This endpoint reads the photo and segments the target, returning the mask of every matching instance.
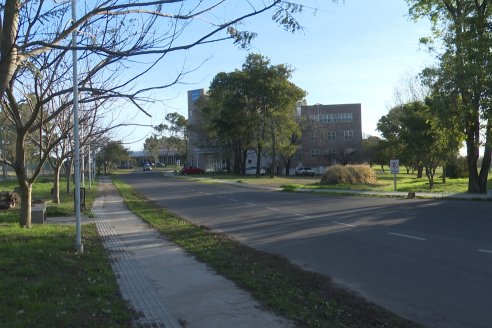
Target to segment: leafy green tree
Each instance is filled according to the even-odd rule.
[[[394,159],[398,157],[397,154],[401,152],[397,149],[398,145],[395,146],[394,144],[383,139],[378,145],[376,149],[376,158],[375,160],[378,165],[380,165],[382,171],[384,172],[385,170],[385,166],[389,164],[391,159]]]
[[[436,169],[439,165],[443,165],[449,157],[449,154],[456,154],[459,146],[459,139],[453,131],[448,129],[443,123],[431,110],[430,105],[419,101],[414,101],[392,108],[387,116],[382,117],[378,124],[378,128],[384,137],[391,141],[397,140],[407,158],[415,158],[424,169],[431,189],[433,188]]]
[[[129,160],[130,158],[128,149],[126,149],[120,141],[110,141],[103,147],[102,147],[97,156],[97,159],[100,165],[103,165],[106,172],[108,166],[113,166],[114,167],[121,163]]]
[[[378,154],[382,140],[379,137],[375,136],[369,136],[368,138],[362,139],[361,156],[362,161],[367,162],[371,168],[374,164],[379,164],[378,160]]]
[[[423,178],[423,168],[421,158],[423,151],[417,148],[417,150],[412,148],[419,140],[403,140],[402,135],[406,127],[403,126],[406,114],[404,109],[411,110],[408,106],[402,105],[394,107],[384,116],[378,121],[377,128],[385,139],[382,145],[384,154],[390,157],[383,165],[388,165],[390,159],[399,159],[402,166],[412,167],[417,169],[417,178]],[[412,139],[412,135],[410,133],[410,139]]]
[[[204,119],[208,127],[207,131],[209,139],[214,139],[224,150],[228,163],[233,163],[233,171],[237,174],[244,173],[246,156],[247,149],[253,145],[256,128],[259,124],[259,117],[257,112],[251,110],[244,95],[243,84],[246,78],[244,72],[240,71],[236,71],[229,73],[221,72],[214,77],[209,88],[208,98],[202,100],[201,106],[205,114]]]
[[[203,109],[210,115],[210,126],[222,144],[228,148],[233,149],[235,161],[235,170],[237,174],[240,168],[244,169],[245,151],[254,144],[257,155],[257,175],[259,175],[262,151],[268,147],[272,161],[271,166],[271,178],[275,173],[276,159],[279,145],[287,145],[291,142],[292,134],[299,134],[299,126],[295,119],[295,104],[305,96],[305,92],[289,81],[292,71],[286,65],[271,65],[268,59],[258,54],[249,54],[241,70],[228,73],[219,73],[213,80],[209,89],[209,95]],[[243,163],[238,163],[239,158]]]
[[[243,71],[246,75],[247,79],[245,86],[249,107],[259,114],[260,120],[256,135],[258,147],[257,168],[257,173],[259,173],[260,166],[261,144],[268,143],[270,150],[271,164],[270,177],[275,176],[275,167],[277,160],[277,143],[289,143],[292,134],[300,134],[299,126],[295,119],[295,112],[296,104],[305,97],[306,92],[289,81],[292,74],[292,69],[285,65],[271,65],[270,60],[263,56],[258,54],[249,54],[243,66]]]
[[[278,155],[282,158],[286,170],[285,173],[287,176],[290,175],[290,171],[292,160],[297,153],[299,148],[297,134],[292,134],[290,138],[282,138],[280,143],[278,145]]]
[[[152,157],[154,163],[155,163],[159,160],[158,159],[162,146],[161,147],[162,141],[155,135],[145,139],[144,145],[144,149],[150,157]]]
[[[176,112],[172,113],[168,113],[165,118],[166,123],[162,123],[154,127],[157,132],[161,138],[160,141],[160,146],[166,158],[166,163],[169,163],[169,152],[172,146],[179,153],[186,154],[186,146],[188,139],[188,122],[186,118],[180,114]]]
[[[416,19],[429,18],[432,24],[432,35],[422,40],[433,51],[440,51],[438,65],[424,70],[423,75],[427,84],[432,88],[434,94],[445,100],[446,106],[445,116],[459,123],[460,130],[465,139],[469,174],[468,193],[486,193],[488,175],[491,163],[492,147],[492,114],[490,85],[492,85],[492,36],[491,32],[492,20],[492,3],[487,0],[478,1],[464,0],[406,0],[410,7],[410,14]],[[479,165],[480,151],[481,146],[485,147],[481,166]]]

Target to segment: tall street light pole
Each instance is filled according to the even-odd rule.
[[[83,245],[81,239],[81,219],[80,196],[80,152],[79,129],[78,81],[77,60],[77,30],[75,29],[72,33],[72,45],[73,67],[73,97],[74,119],[74,165],[75,187],[75,201],[76,223],[76,238],[75,245],[77,253],[83,253]],[[75,24],[76,20],[76,0],[71,0],[72,18],[72,24]]]

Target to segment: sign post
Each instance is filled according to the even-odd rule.
[[[399,174],[399,160],[397,159],[393,160],[390,160],[390,171],[394,176],[394,190],[396,193],[396,175]]]

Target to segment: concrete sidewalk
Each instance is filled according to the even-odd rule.
[[[275,315],[265,309],[246,292],[240,289],[231,282],[217,274],[204,264],[196,260],[181,249],[167,240],[127,209],[110,179],[101,179],[99,183],[99,196],[93,204],[93,211],[96,216],[95,222],[107,250],[123,296],[134,310],[143,315],[134,321],[134,326],[148,325],[154,327],[216,328],[221,327],[294,327],[293,323]]]

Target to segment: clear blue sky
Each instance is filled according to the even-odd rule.
[[[272,64],[288,64],[294,69],[292,82],[307,91],[307,104],[362,103],[362,127],[364,135],[377,135],[376,123],[394,103],[393,92],[402,77],[410,72],[417,73],[432,62],[431,57],[419,43],[419,38],[430,34],[429,25],[425,22],[415,23],[408,18],[406,0],[346,0],[337,4],[327,0],[304,1],[307,5],[320,8],[314,16],[312,10],[306,9],[299,19],[305,30],[294,35],[276,27],[268,14],[245,23],[245,28],[257,32],[258,36],[248,51],[241,50],[228,43],[221,43],[179,54],[165,62],[165,66],[156,69],[152,79],[172,78],[185,57],[187,67],[191,68],[203,63],[199,69],[185,77],[184,83],[153,95],[163,101],[146,108],[153,114],[152,118],[128,112],[126,119],[143,124],[158,124],[164,121],[164,116],[171,111],[187,116],[187,90],[203,88],[207,89],[213,77],[221,71],[229,72],[241,67],[249,51],[259,53],[269,58]],[[142,151],[144,139],[152,134],[152,128],[139,127],[118,130],[116,138],[123,138],[127,148]]]

